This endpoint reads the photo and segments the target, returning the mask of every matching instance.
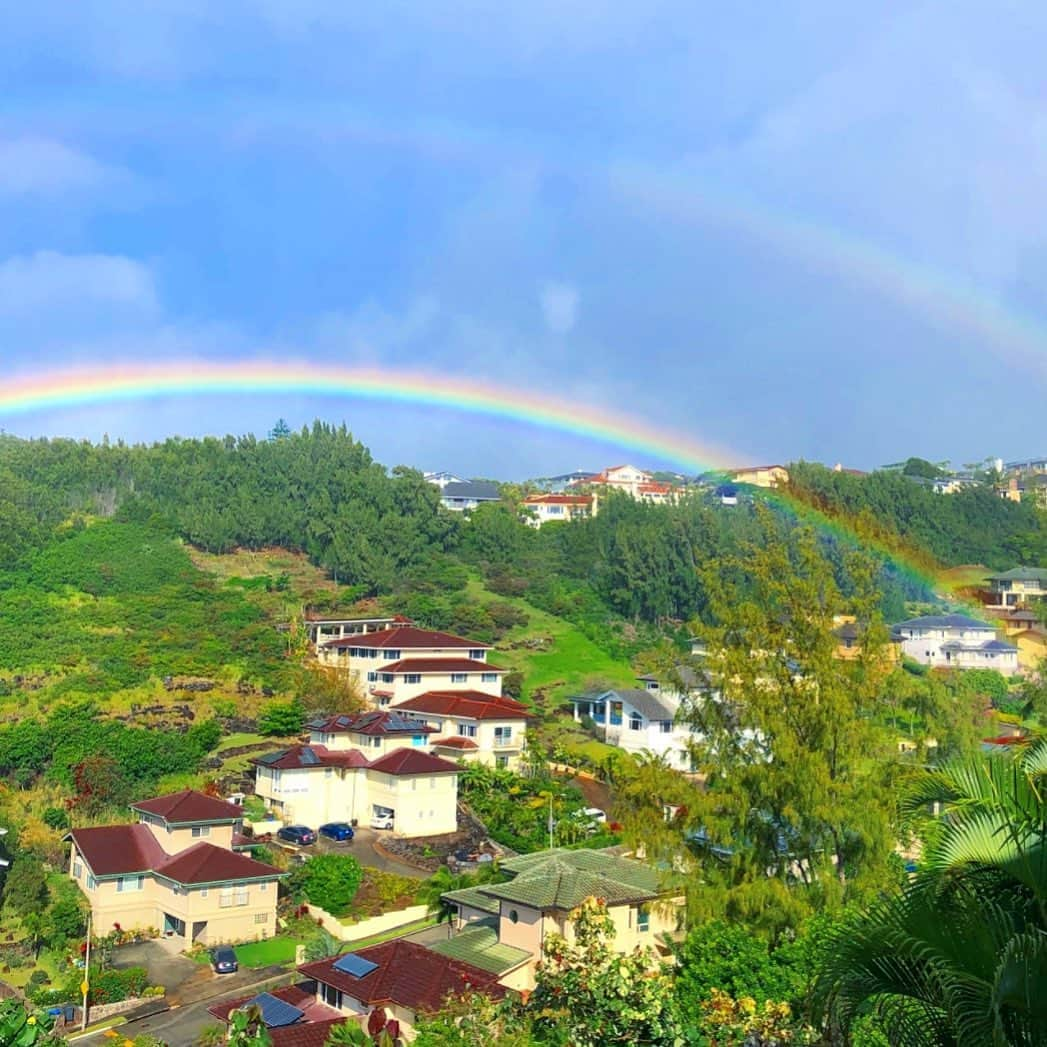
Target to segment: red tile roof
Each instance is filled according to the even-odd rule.
[[[345,1016],[338,1016],[335,1009],[318,1002],[314,994],[304,990],[298,985],[266,990],[269,994],[303,1011],[304,1019],[294,1025],[267,1029],[273,1047],[324,1047],[332,1028],[350,1020]],[[208,1007],[208,1012],[223,1022],[228,1022],[229,1014],[234,1010],[252,1001],[258,995],[257,991],[252,994],[218,1002]]]
[[[304,965],[298,969],[305,976],[332,986],[368,1006],[395,1004],[419,1013],[438,1011],[449,994],[460,995],[473,991],[481,992],[496,999],[504,998],[505,990],[497,981],[497,976],[466,963],[442,956],[416,943],[402,939],[359,950],[355,954],[379,966],[365,977],[357,978],[334,968],[334,959]]]
[[[642,483],[638,484],[638,489],[640,493],[658,494],[668,494],[672,490],[671,485],[657,482],[651,482],[647,483]]]
[[[145,824],[135,824],[76,829],[69,833],[78,851],[96,877],[149,871],[157,864],[165,860],[167,856],[150,829]]]
[[[310,722],[307,726],[313,731],[332,734],[351,733],[373,736],[396,734],[407,735],[432,732],[434,729],[421,721],[402,716],[390,711],[371,711],[353,716],[333,716],[321,721]]]
[[[155,865],[153,869],[156,873],[183,885],[193,885],[254,879],[271,879],[284,875],[279,869],[206,842],[200,842]]]
[[[457,772],[458,768],[455,764],[417,749],[398,748],[372,762],[370,768],[374,770],[393,775],[429,774]]]
[[[243,810],[238,806],[193,790],[185,790],[140,802],[131,805],[132,810],[148,813],[162,817],[170,824],[188,824],[208,822],[234,821],[243,818]]]
[[[474,691],[430,691],[397,704],[396,709],[430,714],[466,717],[479,720],[496,719],[533,719],[533,714],[521,703],[506,697],[497,697]]]
[[[380,673],[406,673],[477,672],[505,672],[501,668],[488,663],[464,658],[408,658],[382,666],[376,671]]]
[[[355,647],[371,649],[383,649],[387,648],[408,650],[413,649],[490,649],[491,645],[444,632],[421,629],[411,625],[398,625],[373,633],[348,636],[326,642],[325,647]]]
[[[449,737],[432,740],[431,745],[440,747],[464,750],[474,750],[478,749],[477,743],[471,739],[460,736],[449,736]]]
[[[293,769],[323,767],[363,768],[370,765],[366,756],[358,750],[333,751],[320,744],[297,745],[252,759],[248,762],[256,766],[264,766],[276,769]],[[312,757],[307,755],[307,751],[312,752]]]
[[[587,506],[592,503],[592,496],[584,495],[545,494],[547,495],[535,495],[527,497],[522,504],[527,505],[543,505],[541,504]]]

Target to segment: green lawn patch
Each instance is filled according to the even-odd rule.
[[[234,948],[239,964],[246,968],[259,968],[273,965],[290,963],[295,960],[296,948],[299,943],[297,939],[286,936],[277,936],[264,940],[237,946]]]
[[[397,938],[423,930],[438,923],[436,914],[408,924],[356,941],[345,943],[342,952],[349,952],[375,945]]]

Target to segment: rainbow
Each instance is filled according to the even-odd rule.
[[[712,444],[626,416],[582,403],[491,384],[415,371],[330,366],[301,362],[254,360],[223,362],[186,360],[58,370],[10,377],[0,389],[0,418],[51,410],[164,397],[292,393],[442,408],[519,423],[588,439],[651,456],[689,472],[723,471],[738,466],[740,457]],[[762,492],[799,518],[835,535],[846,543],[862,545],[889,560],[909,578],[933,590],[937,584],[925,565],[853,530],[785,492]]]

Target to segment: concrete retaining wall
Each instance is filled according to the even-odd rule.
[[[324,928],[333,936],[344,942],[357,941],[405,926],[425,918],[429,911],[427,905],[418,905],[387,913],[351,924],[344,924],[335,917],[317,906],[311,904],[304,906],[310,915],[321,922]]]

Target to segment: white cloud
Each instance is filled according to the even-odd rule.
[[[567,334],[575,327],[580,296],[576,288],[568,283],[553,282],[545,284],[540,293],[540,305],[546,325],[550,331],[556,334]]]
[[[139,262],[123,256],[98,254],[70,255],[49,251],[42,251],[29,255],[12,257],[0,263],[0,318],[27,317],[42,312],[53,318],[68,310],[107,308],[151,312],[156,306],[156,293],[153,278],[148,268]]]
[[[0,197],[54,196],[71,192],[102,188],[125,177],[123,172],[101,163],[88,154],[51,139],[34,137],[0,139]]]

